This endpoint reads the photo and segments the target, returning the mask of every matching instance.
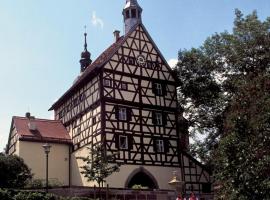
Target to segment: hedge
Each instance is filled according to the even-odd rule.
[[[0,200],[94,200],[89,198],[83,197],[69,197],[67,198],[63,197],[59,197],[52,194],[47,194],[43,192],[39,192],[21,191],[17,191],[9,190],[11,191],[0,189]]]

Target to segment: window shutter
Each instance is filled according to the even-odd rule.
[[[156,115],[155,111],[152,111],[152,123],[154,124],[158,123],[156,121]]]
[[[165,96],[167,95],[167,91],[166,87],[167,85],[166,84],[162,84],[162,95]]]
[[[164,149],[165,153],[168,153],[169,151],[169,140],[168,139],[164,139]]]
[[[131,108],[127,108],[127,121],[131,121],[132,119],[132,109]]]
[[[133,149],[133,137],[134,136],[130,135],[128,137],[128,149],[131,150]]]
[[[167,113],[164,113],[163,111],[162,115],[162,119],[164,127],[165,126],[167,125]]]
[[[115,134],[115,146],[118,150],[119,148],[119,135],[117,134]]]
[[[155,94],[156,96],[157,92],[155,82],[152,82],[152,90],[153,94]]]
[[[116,106],[114,106],[115,110],[115,117],[118,121],[119,117],[119,108],[116,104]]]

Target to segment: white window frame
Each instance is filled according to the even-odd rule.
[[[119,120],[126,121],[127,119],[127,108],[120,107],[118,112],[118,116]]]
[[[105,85],[103,86],[110,87],[112,86],[111,80],[109,79],[104,79],[103,84]]]
[[[162,113],[157,112],[156,111],[155,116],[156,125],[163,125],[163,118]]]
[[[159,153],[161,153],[165,152],[164,144],[164,140],[161,140],[159,139],[155,141],[156,145],[155,143],[156,147],[156,151]]]
[[[127,150],[128,148],[128,137],[126,136],[120,135],[119,138],[119,149]],[[121,142],[121,138],[122,140],[124,137],[124,143]]]
[[[160,95],[159,96],[163,95],[163,93],[162,84],[160,83],[155,83],[154,86],[155,84],[156,95]]]

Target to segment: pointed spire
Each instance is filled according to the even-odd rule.
[[[87,67],[91,64],[92,60],[89,58],[91,57],[91,53],[89,51],[88,53],[87,46],[87,34],[85,29],[84,37],[85,41],[84,42],[84,50],[81,54],[80,65],[81,63],[81,73],[84,72]],[[86,25],[85,28],[86,30]]]
[[[84,33],[85,39],[84,50],[87,51],[87,33],[86,32]]]
[[[126,0],[126,4],[123,10],[124,21],[125,25],[125,34],[129,32],[132,27],[138,23],[141,22],[141,17],[142,9],[138,3],[137,0]]]

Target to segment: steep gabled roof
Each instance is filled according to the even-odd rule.
[[[63,143],[72,144],[71,138],[70,137],[67,131],[61,122],[62,121],[54,120],[41,119],[22,117],[18,117],[14,116],[12,121],[19,138],[19,140],[26,141],[48,142],[55,143]],[[33,123],[32,124],[35,128],[34,130],[30,130],[29,125],[29,123]]]
[[[62,101],[71,95],[72,95],[74,90],[75,90],[83,84],[88,78],[89,77],[100,69],[114,54],[121,46],[126,39],[124,39],[128,37],[126,36],[124,37],[122,36],[114,43],[103,52],[92,64],[88,66],[84,72],[80,75],[76,81],[60,98],[53,104],[49,110],[52,110],[61,104]],[[130,33],[132,32],[131,30]]]
[[[114,43],[101,54],[92,64],[87,67],[85,71],[81,74],[72,86],[53,104],[49,110],[52,110],[56,108],[61,105],[61,104],[64,100],[72,95],[74,91],[80,87],[90,79],[88,78],[97,73],[94,72],[98,72],[113,56],[129,37],[132,33],[134,31],[135,31],[138,26],[142,26],[147,36],[153,45],[154,47],[161,57],[166,66],[171,73],[175,80],[177,80],[177,78],[172,71],[166,60],[151,37],[142,23],[141,22],[137,24],[126,34],[127,35],[121,37]]]

